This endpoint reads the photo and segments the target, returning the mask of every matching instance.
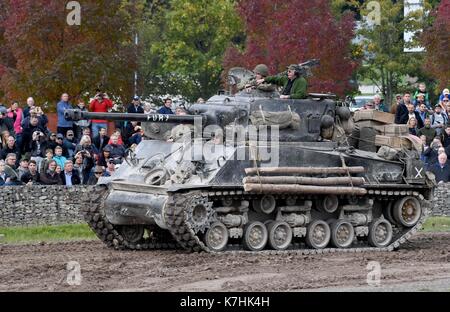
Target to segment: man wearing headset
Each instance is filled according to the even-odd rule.
[[[260,84],[264,82],[271,83],[281,86],[283,86],[283,90],[280,96],[281,99],[302,99],[307,97],[307,82],[305,78],[300,76],[300,74],[296,65],[289,65],[288,68],[287,75],[283,74],[276,76],[271,76],[263,78],[258,80],[257,83]]]

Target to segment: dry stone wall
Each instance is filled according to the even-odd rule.
[[[71,187],[55,186],[25,186],[21,187],[0,187],[0,227],[17,226],[44,225],[55,225],[62,224],[79,223],[83,222],[83,217],[80,211],[87,192],[93,191],[92,187],[80,186]],[[436,189],[432,214],[436,216],[450,216],[450,184],[438,185]]]

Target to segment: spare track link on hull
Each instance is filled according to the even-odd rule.
[[[156,226],[151,229],[154,236],[140,239],[138,242],[131,242],[126,240],[120,232],[120,226],[111,224],[106,218],[104,210],[103,204],[109,192],[106,186],[96,185],[88,193],[89,199],[82,209],[85,220],[98,237],[109,247],[121,250],[150,250],[173,249],[179,249],[180,247],[167,230],[163,230]]]
[[[169,199],[166,205],[165,215],[164,216],[170,231],[178,243],[186,250],[192,252],[197,252],[204,251],[214,253],[202,241],[192,228],[187,220],[187,214],[185,211],[191,201],[199,198],[222,199],[231,197],[235,199],[253,196],[259,196],[259,194],[251,194],[240,191],[209,192],[193,191],[183,193],[173,193],[169,195]],[[423,195],[417,192],[405,191],[405,195],[410,195],[418,199],[423,209],[419,221],[412,228],[408,229],[400,236],[393,240],[389,246],[383,248],[369,247],[337,248],[313,249],[289,249],[282,251],[268,250],[258,251],[258,253],[274,255],[280,254],[281,255],[312,255],[317,254],[340,253],[382,252],[389,252],[397,249],[409,239],[413,235],[420,230],[431,208],[430,202],[424,199]],[[240,250],[243,248],[233,248],[233,250],[223,251],[224,253],[239,254],[246,254],[255,252]],[[399,196],[381,196],[377,194],[376,197],[368,196],[377,199],[388,199],[399,198]]]

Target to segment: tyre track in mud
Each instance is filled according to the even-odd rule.
[[[108,248],[98,241],[80,242],[69,242],[27,245],[0,245],[0,291],[200,291],[304,291],[319,290],[368,291],[367,278],[368,271],[367,266],[370,261],[378,261],[381,266],[381,287],[373,290],[382,291],[384,286],[387,291],[415,289],[410,283],[429,283],[450,279],[450,233],[418,233],[396,252],[356,253],[346,253],[319,255],[281,255],[233,253],[218,254],[198,253],[187,253],[183,251],[116,251]],[[80,286],[70,286],[67,282],[67,265],[68,261],[76,261],[80,264],[82,280]],[[441,288],[446,288],[444,281]]]

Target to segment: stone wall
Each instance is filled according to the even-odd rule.
[[[446,183],[448,184],[440,184],[436,189],[434,199],[434,206],[432,214],[436,216],[450,216],[450,183]]]
[[[81,203],[88,189],[84,186],[71,187],[55,186],[25,186],[21,187],[0,187],[0,227],[13,226],[42,225],[51,225],[83,222],[83,218],[80,212]]]
[[[54,186],[35,186],[29,187],[26,186],[22,187],[0,187],[0,227],[13,226],[44,225],[52,225],[84,222],[80,209],[87,192],[93,189],[85,186],[70,187]],[[450,216],[450,184],[444,184],[437,187],[434,200],[434,206],[432,214],[436,216]]]

